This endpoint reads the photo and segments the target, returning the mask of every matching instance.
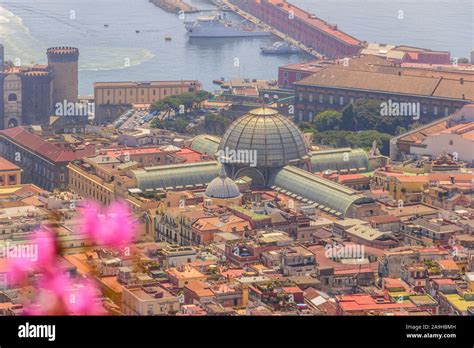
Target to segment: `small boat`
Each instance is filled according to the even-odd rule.
[[[136,33],[140,33],[140,30],[136,30]]]
[[[173,38],[168,36],[166,37],[165,38],[166,41],[171,41],[172,39]]]
[[[261,47],[261,53],[264,54],[290,54],[297,53],[301,52],[300,48],[297,47],[287,42],[281,41],[277,41],[279,42],[275,42],[272,46]]]
[[[104,24],[104,27],[108,28],[110,26],[108,24]]]

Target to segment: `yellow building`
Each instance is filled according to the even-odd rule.
[[[114,184],[106,180],[91,172],[86,170],[82,167],[71,162],[67,167],[69,172],[69,188],[84,198],[96,200],[104,205],[108,205],[115,200]]]
[[[181,266],[177,268],[172,268],[165,271],[169,274],[168,275],[171,283],[175,285],[181,289],[187,284],[192,281],[204,281],[207,277],[196,269],[188,266]]]
[[[474,272],[470,272],[465,274],[465,277],[469,291],[473,293],[474,293]]]
[[[188,92],[195,92],[202,89],[201,84],[195,80],[181,80],[177,81],[163,81],[141,82],[132,82],[128,81],[122,82],[96,82],[94,85],[94,94],[96,117],[100,122],[113,120],[121,113],[132,106],[148,106],[167,97],[182,94]]]
[[[17,185],[21,184],[21,175],[22,169],[18,166],[14,164],[2,157],[0,157],[0,186],[8,186]]]
[[[474,292],[465,292],[462,297],[460,294],[448,294],[440,293],[440,297],[441,301],[444,305],[448,311],[448,315],[467,315],[468,310],[470,307],[474,307]]]
[[[200,91],[201,87],[200,82],[193,80],[180,80],[178,81],[163,81],[141,82],[132,82],[128,81],[122,82],[96,82],[94,85],[94,93],[96,106],[105,105],[147,104],[151,104],[166,97],[180,94],[188,92]]]
[[[428,183],[428,176],[422,175],[423,176],[403,175],[393,177],[393,179],[389,181],[389,191],[394,199],[398,201],[401,200],[405,203],[416,202],[421,201],[422,194],[425,187]]]

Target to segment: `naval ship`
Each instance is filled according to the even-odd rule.
[[[192,38],[204,37],[207,38],[220,38],[243,37],[251,37],[268,36],[272,35],[270,31],[259,28],[250,24],[239,23],[235,23],[225,18],[227,16],[217,13],[209,17],[199,17],[195,22],[186,22],[185,25],[187,31],[187,35]]]

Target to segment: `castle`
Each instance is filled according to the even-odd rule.
[[[79,49],[72,47],[54,47],[47,50],[48,65],[36,65],[29,67],[15,65],[10,62],[6,62],[4,58],[4,46],[0,44],[0,129],[4,129],[24,125],[40,124],[45,125],[49,124],[49,117],[54,114],[54,106],[58,103],[69,102],[76,103],[78,98],[78,69]]]

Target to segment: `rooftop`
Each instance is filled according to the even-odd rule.
[[[6,137],[12,142],[24,147],[33,152],[45,158],[54,162],[67,162],[71,161],[92,155],[95,153],[95,147],[92,145],[69,148],[62,147],[49,142],[46,140],[30,132],[23,126],[22,126],[0,130],[0,137]]]
[[[0,156],[0,171],[13,171],[20,170],[21,168],[15,164]]]

